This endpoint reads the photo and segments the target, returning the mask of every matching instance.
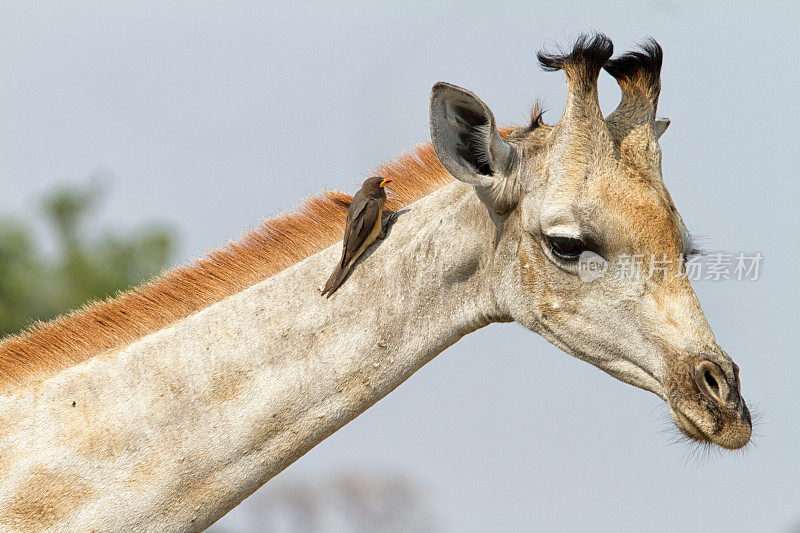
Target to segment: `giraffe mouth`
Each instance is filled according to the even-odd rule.
[[[675,408],[671,408],[670,410],[672,418],[676,426],[684,435],[693,440],[700,442],[712,442],[712,439],[706,434],[702,430],[691,418]]]
[[[749,412],[745,406],[741,413],[724,414],[715,410],[678,408],[671,405],[670,410],[672,418],[677,428],[687,437],[694,441],[711,443],[726,449],[735,450],[747,445],[752,434],[752,424]],[[694,412],[700,410],[699,414]]]

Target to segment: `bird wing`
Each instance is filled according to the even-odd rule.
[[[355,254],[362,246],[372,231],[379,216],[381,211],[381,205],[379,200],[366,198],[357,194],[353,199],[348,214],[343,245],[343,252],[341,264],[344,268],[353,258]]]

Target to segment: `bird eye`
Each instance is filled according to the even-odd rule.
[[[374,182],[373,185],[375,186],[379,186],[380,183],[378,182]]]
[[[574,261],[578,259],[582,252],[586,250],[584,243],[579,239],[561,236],[548,236],[547,238],[548,244],[555,255],[559,258],[566,261]]]

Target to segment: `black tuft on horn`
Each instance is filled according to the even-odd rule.
[[[544,111],[541,106],[541,105],[537,100],[531,110],[530,115],[530,121],[527,129],[531,131],[540,127],[544,124],[543,121],[543,115]]]
[[[570,53],[554,53],[539,51],[537,57],[542,68],[548,71],[564,70],[568,76],[575,72],[582,78],[592,81],[596,80],[602,67],[606,63],[613,53],[613,43],[608,37],[601,33],[585,34],[579,37]]]
[[[616,58],[607,61],[603,68],[617,80],[634,80],[641,75],[647,83],[654,86],[659,84],[663,58],[663,52],[661,47],[655,39],[649,38],[639,45],[640,50],[628,52]]]

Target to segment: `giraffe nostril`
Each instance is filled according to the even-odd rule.
[[[718,365],[708,360],[701,360],[695,368],[695,372],[694,379],[701,393],[709,399],[721,406],[726,406],[727,403],[731,396],[732,387],[722,368]]]
[[[708,369],[704,370],[704,377],[705,381],[709,388],[713,390],[719,394],[719,386],[717,381]]]

